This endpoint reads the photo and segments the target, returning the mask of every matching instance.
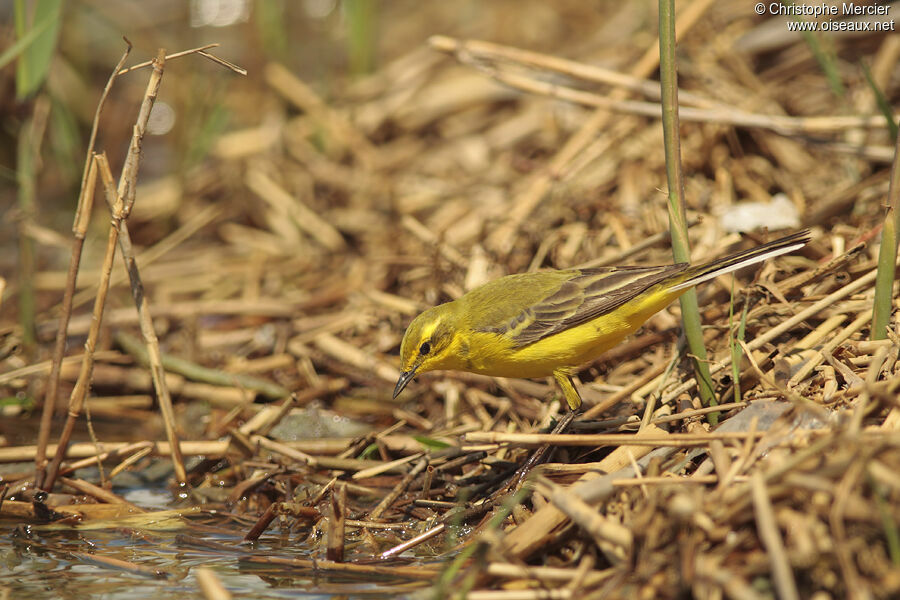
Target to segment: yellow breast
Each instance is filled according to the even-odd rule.
[[[629,305],[578,326],[557,333],[517,349],[511,340],[502,334],[478,332],[469,332],[461,338],[457,354],[461,364],[446,367],[503,377],[535,378],[549,376],[555,371],[571,369],[591,361],[613,347],[638,328],[651,316],[663,308],[683,292],[655,293],[636,300]]]

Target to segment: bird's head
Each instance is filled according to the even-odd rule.
[[[416,374],[436,369],[447,368],[448,363],[452,362],[454,333],[456,329],[455,324],[455,304],[451,302],[428,309],[413,320],[407,329],[401,344],[401,362],[402,372],[392,396],[396,398]]]

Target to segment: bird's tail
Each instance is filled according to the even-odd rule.
[[[791,252],[804,246],[810,239],[810,230],[803,230],[798,232],[751,249],[713,260],[704,264],[688,267],[682,274],[686,279],[671,287],[669,291],[683,290],[719,276],[768,259],[774,257]]]

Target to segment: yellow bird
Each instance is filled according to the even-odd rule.
[[[531,378],[553,376],[562,389],[572,411],[580,409],[581,399],[569,376],[576,368],[594,359],[640,327],[648,318],[665,307],[689,289],[704,281],[801,248],[810,240],[810,232],[805,230],[780,239],[700,265],[680,264],[646,267],[635,266],[561,270],[509,275],[485,284],[450,302],[428,309],[413,320],[405,333],[401,346],[402,373],[393,392],[395,398],[418,373],[435,370],[457,370],[502,377]]]

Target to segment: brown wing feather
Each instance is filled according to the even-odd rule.
[[[516,347],[525,346],[565,330],[582,324],[613,311],[656,284],[687,268],[687,263],[656,267],[627,267],[584,269],[567,281],[554,293],[531,307],[529,311],[532,315],[533,321],[512,335]]]

